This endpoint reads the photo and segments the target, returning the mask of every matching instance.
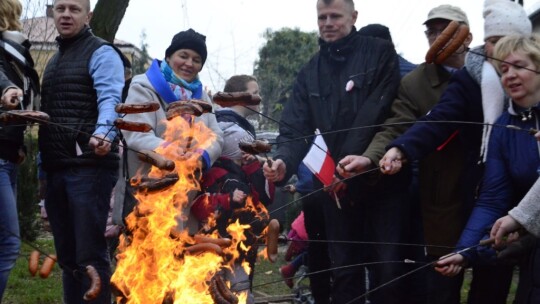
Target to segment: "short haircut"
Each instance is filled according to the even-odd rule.
[[[90,12],[91,10],[91,5],[90,0],[83,0],[83,6],[85,6],[87,10],[87,12]],[[54,0],[54,4],[56,4],[56,1],[58,0]]]
[[[223,91],[226,92],[243,92],[247,91],[247,84],[252,81],[253,81],[257,82],[257,78],[255,76],[249,75],[236,75],[229,78],[226,83]]]
[[[22,27],[20,19],[22,12],[22,5],[19,0],[0,0],[0,32],[7,31],[21,31]]]
[[[350,6],[354,12],[355,8],[355,5],[353,0],[343,0],[346,4],[350,5]],[[337,0],[318,0],[324,3],[325,5],[329,5],[335,1]]]
[[[535,65],[537,70],[540,68],[540,34],[533,34],[529,36],[512,35],[504,37],[497,42],[495,46],[493,54],[494,58],[499,59],[495,61],[495,67],[500,74],[500,67],[503,62],[499,60],[503,60],[511,54],[517,52],[521,52],[527,55]]]

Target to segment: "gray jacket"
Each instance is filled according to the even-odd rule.
[[[522,225],[527,231],[537,237],[540,237],[540,179],[538,179],[518,205],[509,211],[509,215]]]

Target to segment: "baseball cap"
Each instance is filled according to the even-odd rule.
[[[428,19],[422,24],[425,24],[431,20],[436,19],[443,19],[453,21],[463,22],[467,25],[469,25],[468,19],[464,11],[458,7],[444,4],[436,7],[430,10],[428,14]]]

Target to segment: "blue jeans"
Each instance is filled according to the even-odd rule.
[[[102,288],[99,297],[91,303],[111,303],[110,279],[111,271],[106,239],[104,235],[111,196],[112,189],[117,179],[118,170],[96,167],[74,167],[59,171],[47,172],[47,190],[45,205],[54,237],[54,241],[59,263],[63,271],[62,276],[65,303],[88,303],[83,300],[83,296],[90,286],[90,282],[85,270],[87,265],[93,265],[100,275]]]
[[[4,159],[0,159],[0,303],[6,287],[10,271],[14,266],[19,253],[21,243],[20,238],[16,199],[17,191],[17,165]]]

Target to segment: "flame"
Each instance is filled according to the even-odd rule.
[[[208,282],[223,266],[226,262],[222,256],[209,252],[196,255],[184,254],[184,245],[194,243],[186,229],[178,229],[179,222],[184,222],[191,192],[201,189],[195,176],[200,170],[197,153],[181,161],[176,155],[179,146],[186,151],[194,151],[207,148],[215,139],[215,134],[202,123],[190,123],[182,117],[178,117],[169,122],[164,137],[171,145],[155,151],[169,159],[174,160],[179,177],[179,181],[171,187],[159,192],[151,193],[137,193],[138,204],[134,211],[126,218],[127,236],[122,236],[119,250],[117,266],[111,280],[117,295],[118,303],[214,303],[208,289]],[[236,242],[241,242],[242,229],[250,228],[248,224],[234,228]],[[165,173],[153,167],[148,175],[152,177],[162,177]],[[225,251],[232,254],[237,246],[232,246]],[[240,296],[241,303],[245,303],[247,296]]]

